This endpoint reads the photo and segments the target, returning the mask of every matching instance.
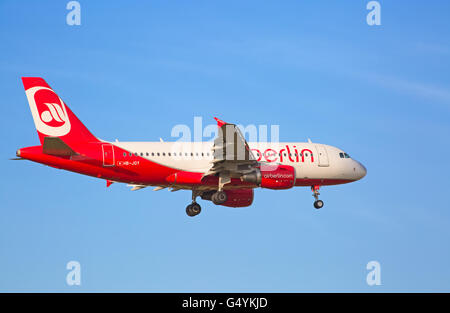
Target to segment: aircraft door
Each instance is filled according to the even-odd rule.
[[[114,157],[114,146],[111,144],[104,144],[102,145],[103,161],[103,166],[114,166],[115,162]]]
[[[321,145],[316,145],[316,147],[318,154],[319,166],[324,167],[328,167],[329,165],[329,161],[327,151],[325,147]]]

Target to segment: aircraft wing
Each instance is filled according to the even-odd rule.
[[[241,132],[235,124],[226,123],[217,118],[215,118],[218,123],[219,132],[217,137],[214,141],[213,150],[213,154],[214,158],[212,162],[212,167],[203,176],[216,175],[239,178],[244,174],[252,170],[253,167],[258,163]]]

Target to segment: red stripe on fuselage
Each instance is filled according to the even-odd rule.
[[[321,186],[328,185],[336,185],[350,183],[354,181],[355,180],[341,179],[303,179],[297,178],[295,184],[295,186],[312,186],[317,185]]]

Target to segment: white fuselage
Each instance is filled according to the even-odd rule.
[[[338,148],[332,146],[316,143],[293,142],[275,143],[255,143],[249,142],[248,144],[257,160],[264,162],[289,165],[295,167],[296,179],[315,179],[358,180],[365,176],[366,170],[362,164],[348,156],[345,152]],[[214,142],[114,142],[113,144],[158,164],[184,171],[205,173],[211,168],[213,159],[212,148]]]

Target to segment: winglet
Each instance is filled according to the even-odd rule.
[[[226,124],[225,122],[220,119],[216,117],[213,118],[217,121],[217,123],[219,128]]]

